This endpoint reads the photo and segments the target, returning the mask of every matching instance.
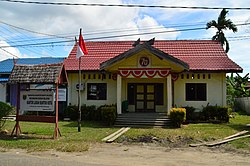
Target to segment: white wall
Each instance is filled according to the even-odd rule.
[[[250,114],[250,97],[243,97],[241,98],[236,98],[236,102],[238,105],[236,106],[240,108],[237,109],[243,109],[249,116]]]
[[[6,102],[6,83],[0,83],[0,101],[5,102]]]
[[[210,73],[210,80],[208,77],[208,73],[200,73],[200,79],[197,78],[198,74],[193,73],[194,75],[194,79],[192,79],[192,73],[190,74],[189,72],[189,79],[187,79],[187,74],[183,74],[185,78],[181,79],[181,74],[176,82],[175,80],[174,87],[174,105],[175,103],[178,107],[185,106],[192,106],[196,108],[202,109],[202,106],[206,106],[209,102],[210,105],[218,105],[225,106],[226,104],[226,82],[225,77],[226,79],[226,74],[224,73]],[[206,83],[207,85],[207,100],[205,101],[186,101],[185,86],[186,83]],[[203,79],[203,74],[205,74],[205,79]]]
[[[189,79],[186,78],[186,74],[184,74],[183,80],[180,75],[177,81],[174,82],[174,99],[173,104],[179,107],[184,106],[192,106],[196,108],[202,109],[202,106],[206,106],[209,102],[210,105],[219,105],[226,106],[226,73],[210,73],[211,79],[208,78],[208,73],[204,73],[205,75],[205,79],[203,79],[203,73],[200,73],[200,79],[197,78],[197,74],[198,73],[194,74],[194,79],[192,79],[192,73],[189,73]],[[115,104],[117,101],[117,89],[116,91],[117,85],[116,80],[110,79],[107,74],[105,79],[98,79],[98,72],[96,72],[96,79],[93,79],[93,73],[89,73],[85,73],[85,79],[83,79],[83,73],[82,76],[81,82],[85,84],[86,88],[81,94],[82,99],[81,104],[92,105],[96,105],[97,107],[101,105],[108,104]],[[156,112],[166,112],[167,106],[167,80],[159,78],[152,79],[142,78],[141,79],[127,78],[126,79],[122,78],[122,93],[121,102],[127,99],[127,83],[164,83],[164,105],[160,106],[156,106]],[[207,83],[207,101],[186,101],[185,96],[185,83]],[[87,83],[107,83],[107,100],[87,100]],[[78,92],[76,89],[76,84],[78,84],[78,73],[68,73],[68,77],[69,81],[68,86],[68,104],[74,105],[78,105]],[[133,111],[135,106],[129,106],[129,111]],[[88,79],[88,74],[91,74],[91,79]]]
[[[117,102],[116,99],[116,80],[110,79],[108,74],[106,75],[106,79],[102,79],[104,80],[98,78],[100,73],[96,72],[95,74],[97,78],[93,79],[93,73],[94,75],[93,71],[92,73],[82,73],[81,82],[85,84],[85,90],[81,92],[81,104],[91,105],[100,106],[106,104],[114,104]],[[107,83],[107,100],[87,100],[87,83]],[[76,84],[78,84],[78,73],[68,73],[68,81],[69,79],[68,88],[68,106],[69,104],[73,105],[77,105],[78,103],[78,92],[76,88]],[[91,74],[91,79],[88,79],[88,74]],[[83,75],[85,74],[85,79],[83,79]]]

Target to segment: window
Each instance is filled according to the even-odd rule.
[[[10,85],[8,84],[6,84],[6,102],[9,103],[10,101]]]
[[[88,83],[87,86],[87,100],[106,100],[107,98],[107,84],[105,83]]]
[[[186,83],[186,101],[206,101],[207,96],[206,83]]]

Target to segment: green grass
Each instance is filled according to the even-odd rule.
[[[82,125],[81,132],[77,131],[77,122],[59,122],[59,126],[62,136],[57,140],[53,140],[54,124],[25,122],[20,122],[20,124],[23,135],[17,138],[13,138],[9,136],[0,135],[0,148],[4,149],[17,148],[25,149],[28,151],[41,151],[53,149],[58,151],[71,152],[79,152],[88,150],[88,149],[91,144],[100,143],[102,138],[103,138],[117,130],[117,128],[107,127],[103,127],[102,125],[95,122],[83,122]],[[175,129],[164,129],[160,128],[142,129],[130,129],[126,134],[125,132],[124,137],[133,139],[142,136],[152,136],[156,137],[160,139],[166,139],[170,140],[174,142],[180,138],[187,138],[193,142],[208,141],[226,137],[230,135],[243,130],[248,130],[250,133],[250,127],[246,128],[246,124],[250,123],[250,116],[238,115],[234,118],[230,119],[230,123],[220,124],[190,124],[181,128]],[[246,138],[235,141],[228,143],[235,148],[244,149],[250,152],[250,138]],[[10,135],[15,123],[8,120],[4,128],[8,130]]]
[[[17,138],[14,138],[7,136],[0,138],[0,147],[8,149],[9,148],[17,148],[26,149],[29,151],[42,151],[52,149],[60,151],[71,152],[77,152],[86,151],[91,143],[101,142],[101,139],[115,131],[117,129],[106,127],[102,127],[100,124],[88,122],[83,122],[82,125],[81,132],[77,131],[77,122],[59,122],[59,128],[62,135],[57,141],[53,139],[54,128],[54,124],[44,123],[20,122],[21,129],[23,134]],[[4,128],[8,130],[10,134],[15,124],[15,122],[8,121]]]

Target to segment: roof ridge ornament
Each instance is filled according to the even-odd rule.
[[[139,43],[140,45],[140,38],[138,38],[137,41],[136,41],[131,45],[134,47],[136,47]]]
[[[145,42],[146,43],[150,45],[154,45],[155,39],[155,37]]]

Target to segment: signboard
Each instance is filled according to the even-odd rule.
[[[61,89],[60,87],[58,90],[58,101],[67,101],[66,98],[66,92],[67,92],[65,88]]]
[[[54,95],[53,91],[29,90],[31,91],[21,91],[20,94],[20,110],[25,111],[47,111],[51,112],[54,111]]]
[[[46,90],[55,88],[54,87],[54,85],[52,84],[30,84],[30,89],[39,89],[42,90],[40,89]]]

